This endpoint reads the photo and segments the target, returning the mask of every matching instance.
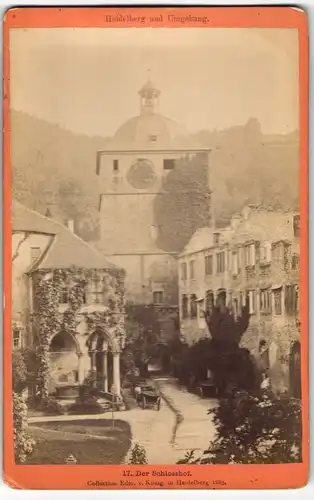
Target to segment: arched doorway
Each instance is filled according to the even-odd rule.
[[[301,348],[300,343],[301,342],[297,341],[292,344],[290,351],[289,370],[289,384],[290,392],[291,396],[296,398],[301,399]]]
[[[73,385],[78,383],[79,379],[79,364],[80,350],[77,342],[72,335],[65,331],[61,331],[52,337],[49,348],[50,356],[49,362],[50,364],[50,386],[49,391],[50,393],[54,392],[58,386],[65,385]]]

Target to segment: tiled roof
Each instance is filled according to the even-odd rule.
[[[53,237],[52,243],[42,258],[32,270],[43,269],[67,269],[73,266],[80,268],[91,269],[119,269],[110,262],[98,251],[61,224],[38,213],[26,207],[15,200],[12,201],[12,231],[18,231],[31,232],[52,235]]]

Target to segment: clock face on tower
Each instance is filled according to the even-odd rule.
[[[155,176],[153,164],[149,160],[145,159],[136,159],[132,164],[128,172],[127,177],[128,182],[135,188],[140,189],[146,189],[150,187],[154,184],[155,180]]]

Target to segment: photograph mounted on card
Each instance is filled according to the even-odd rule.
[[[5,340],[5,476],[8,483],[23,489],[138,489],[295,488],[306,484],[308,467],[308,304],[307,263],[308,57],[306,13],[288,7],[196,8],[21,8],[8,10],[4,23],[4,49],[5,241]]]

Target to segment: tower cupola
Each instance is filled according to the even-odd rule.
[[[139,91],[140,99],[140,106],[141,114],[151,114],[155,113],[158,106],[159,96],[160,96],[160,92],[155,86],[152,82],[150,78],[150,71],[148,71],[148,78],[146,83],[142,87]]]

